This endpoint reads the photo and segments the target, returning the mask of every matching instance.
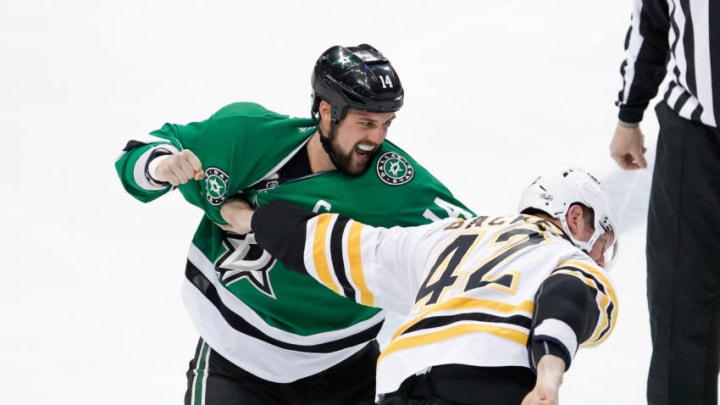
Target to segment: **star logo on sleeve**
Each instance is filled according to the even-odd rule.
[[[256,289],[269,296],[275,298],[273,290],[270,282],[268,273],[275,263],[275,259],[267,252],[260,247],[255,241],[253,234],[241,235],[227,233],[223,239],[223,243],[228,250],[216,262],[216,270],[221,274],[221,278],[227,286],[245,279],[251,283]]]
[[[205,171],[206,197],[207,201],[212,205],[217,206],[222,204],[226,198],[227,188],[227,184],[229,177],[225,172],[216,167],[210,167]]]

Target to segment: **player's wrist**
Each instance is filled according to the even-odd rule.
[[[628,128],[638,128],[639,126],[639,122],[629,122],[618,119],[618,123],[621,127]]]
[[[557,357],[563,360],[565,367],[569,368],[571,361],[571,357],[566,348],[557,342],[547,339],[533,339],[530,349],[531,351],[531,359],[533,368],[537,367],[543,357],[550,355]]]
[[[171,184],[169,182],[158,179],[157,171],[159,164],[173,154],[171,151],[164,148],[155,148],[151,152],[146,165],[145,171],[145,175],[148,181],[152,184],[159,186],[168,186]]]

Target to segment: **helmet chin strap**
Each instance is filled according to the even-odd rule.
[[[588,254],[590,253],[592,249],[594,244],[598,238],[603,232],[599,232],[595,229],[590,239],[586,242],[581,241],[575,238],[572,234],[567,223],[566,214],[564,214],[560,219],[562,227],[573,244]]]

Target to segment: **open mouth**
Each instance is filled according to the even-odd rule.
[[[362,157],[364,157],[368,156],[376,149],[376,145],[370,144],[358,144],[355,148],[356,153]]]

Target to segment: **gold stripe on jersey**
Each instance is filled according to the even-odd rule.
[[[608,338],[615,326],[615,320],[617,317],[617,297],[611,283],[604,274],[595,267],[579,261],[570,261],[560,263],[557,270],[552,274],[566,274],[577,278],[597,291],[599,291],[600,297],[598,305],[602,310],[600,311],[601,319],[593,334],[581,347],[591,347],[599,344],[603,342]]]
[[[325,238],[327,234],[327,231],[332,219],[332,215],[328,214],[323,215],[319,215],[316,220],[316,227],[313,239],[313,261],[316,273],[320,282],[337,294],[342,295],[340,287],[335,282],[332,276],[328,259],[329,256],[325,246]]]
[[[398,339],[400,335],[415,325],[429,316],[436,316],[439,311],[453,311],[469,313],[479,310],[486,310],[480,312],[491,313],[500,313],[504,315],[515,314],[527,316],[528,318],[532,317],[534,309],[534,302],[528,300],[523,302],[518,305],[514,305],[499,301],[467,297],[456,297],[433,307],[432,311],[429,311],[422,315],[403,325],[393,334],[392,340]],[[501,337],[505,337],[503,333],[499,333]]]
[[[525,347],[528,339],[528,332],[510,328],[496,325],[472,323],[464,324],[456,325],[438,330],[429,331],[425,333],[399,338],[394,338],[391,342],[385,349],[378,359],[379,362],[390,354],[398,351],[439,342],[467,334],[480,332],[489,333],[514,342]]]
[[[348,239],[346,245],[348,248],[348,266],[351,279],[360,295],[356,301],[361,304],[369,306],[374,306],[374,296],[369,290],[363,272],[361,249],[361,235],[364,224],[354,221],[350,221],[350,227],[348,231]],[[342,272],[342,269],[337,270]]]
[[[501,301],[468,297],[456,297],[433,306],[432,311],[459,310],[468,310],[485,309],[501,313],[506,315],[512,313],[523,312],[531,316],[534,309],[534,302],[529,300],[524,301],[518,305],[509,304]]]

